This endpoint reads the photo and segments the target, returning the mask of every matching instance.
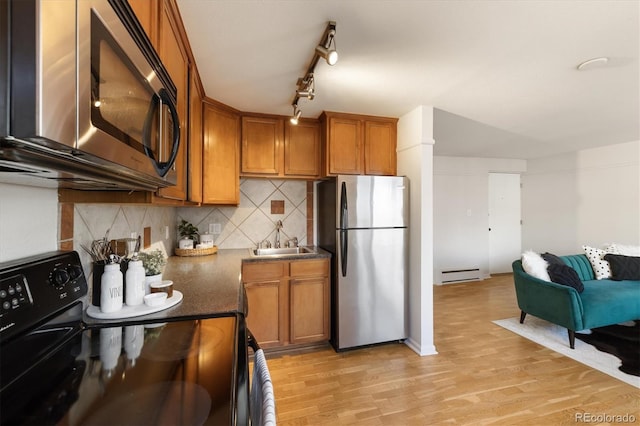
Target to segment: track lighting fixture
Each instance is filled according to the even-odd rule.
[[[310,100],[313,100],[315,95],[313,91],[311,91],[297,90],[296,93],[297,96],[302,98],[302,97],[306,98]]]
[[[290,120],[292,124],[296,125],[301,115],[301,111],[298,106],[298,102],[300,98],[305,98],[309,100],[313,100],[315,96],[314,75],[315,68],[320,58],[324,58],[329,65],[334,65],[338,59],[338,54],[335,48],[336,23],[330,20],[319,44],[314,51],[314,55],[304,78],[298,79],[296,93],[292,105],[294,109],[294,113]]]
[[[335,32],[335,28],[329,31],[325,45],[320,45],[316,47],[316,53],[320,56],[325,59],[328,65],[333,66],[338,60],[338,53],[335,49],[335,44],[334,40]],[[334,48],[332,50],[331,46],[332,42],[334,44]]]
[[[321,57],[325,59],[328,65],[333,66],[336,62],[337,64],[338,56],[338,52],[335,50],[328,50],[328,49],[321,46],[317,46],[316,51]]]
[[[302,112],[300,109],[298,109],[297,105],[294,105],[294,111],[293,115],[290,119],[291,124],[296,125],[297,125],[301,116]]]
[[[296,91],[296,98],[306,98],[310,100],[313,100],[315,96],[314,78],[313,74],[309,74],[303,79],[298,79],[298,88]]]

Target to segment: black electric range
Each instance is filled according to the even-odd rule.
[[[121,322],[88,326],[82,322],[83,299],[87,292],[87,284],[77,252],[54,252],[0,265],[0,424],[126,425],[156,425],[249,424],[249,382],[247,346],[247,332],[243,315],[236,314],[210,318],[171,318],[162,323],[131,319]]]

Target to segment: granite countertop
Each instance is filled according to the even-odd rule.
[[[118,321],[146,321],[152,319],[164,320],[169,318],[186,317],[207,317],[229,315],[245,312],[245,302],[244,293],[241,283],[241,271],[243,262],[259,262],[281,260],[295,260],[325,258],[330,257],[330,253],[314,246],[318,253],[305,255],[302,259],[299,255],[268,257],[252,257],[249,249],[222,249],[213,255],[194,257],[170,256],[163,274],[163,279],[173,281],[175,290],[182,292],[185,297],[178,305],[156,313],[115,320],[102,320],[89,317],[85,312],[83,321],[87,324],[100,324]]]

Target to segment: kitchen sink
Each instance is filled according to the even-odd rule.
[[[317,253],[313,248],[307,247],[301,246],[303,247],[296,247],[274,248],[264,248],[252,249],[251,252],[252,256],[257,257],[275,257],[280,256],[303,255],[308,255]]]

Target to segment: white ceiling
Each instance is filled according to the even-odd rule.
[[[303,77],[329,20],[336,21],[336,43],[340,61],[333,67],[321,61],[316,68],[316,98],[312,101],[300,100],[303,117],[318,117],[322,110],[400,117],[420,105],[435,106],[435,155],[443,155],[531,159],[596,146],[640,140],[640,0],[433,1],[396,0],[177,0],[207,96],[243,111],[289,115],[298,77]],[[575,67],[584,60],[602,56],[610,57],[608,64],[579,72]]]

